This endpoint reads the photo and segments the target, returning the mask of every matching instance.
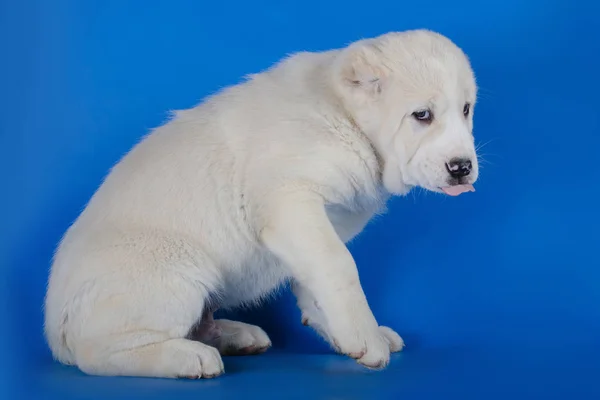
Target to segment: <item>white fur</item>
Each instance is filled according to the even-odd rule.
[[[291,281],[306,323],[312,325],[333,347],[374,369],[387,366],[391,352],[402,349],[402,339],[389,328],[379,327],[362,290],[355,263],[345,244],[362,230],[371,217],[382,210],[390,194],[406,194],[414,185],[439,192],[449,178],[444,164],[454,157],[470,157],[475,165],[468,183],[477,179],[477,164],[472,135],[472,114],[465,118],[462,113],[464,102],[475,103],[476,86],[471,69],[463,52],[443,36],[427,31],[409,31],[356,42],[346,48],[320,53],[299,53],[188,110],[176,112],[173,119],[142,140],[112,170],[75,223],[68,230],[55,255],[47,291],[45,330],[50,348],[58,361],[75,365],[88,374],[169,377],[209,377],[223,373],[223,364],[215,347],[191,339],[188,332],[207,312],[256,302],[284,282]],[[220,334],[229,333],[228,346],[265,348],[271,342],[260,328],[230,321],[216,321]],[[428,106],[436,116],[429,126],[413,119],[412,112]]]

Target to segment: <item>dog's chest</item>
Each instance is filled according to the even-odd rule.
[[[326,209],[327,215],[343,243],[347,242],[361,232],[372,217],[383,210],[388,199],[389,195],[382,186],[379,171],[379,166],[375,157],[371,152],[369,158],[353,155],[352,162],[345,165],[344,183],[340,182],[335,192],[337,196],[330,197]]]
[[[345,243],[352,239],[361,232],[373,216],[382,208],[377,205],[359,212],[351,211],[341,206],[335,205],[331,205],[327,207],[327,215],[341,240]]]
[[[266,249],[256,248],[240,267],[228,271],[223,277],[223,295],[221,301],[221,306],[225,308],[235,307],[245,304],[251,304],[265,297],[275,289],[283,284],[289,278],[288,269],[283,267],[278,259]]]

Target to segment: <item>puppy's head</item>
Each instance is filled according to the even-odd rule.
[[[472,185],[478,178],[478,164],[472,132],[473,116],[477,90],[474,75],[467,57],[457,46],[443,36],[429,31],[417,30],[383,35],[377,38],[356,42],[338,54],[334,70],[337,91],[346,109],[354,121],[371,140],[383,161],[383,182],[387,190],[396,194],[405,194],[414,186],[452,195],[474,190]]]

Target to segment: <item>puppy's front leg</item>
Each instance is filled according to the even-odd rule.
[[[325,319],[329,340],[343,353],[355,358],[360,363],[371,368],[383,368],[389,363],[390,348],[369,307],[360,283],[356,265],[348,249],[338,236],[327,216],[323,199],[313,192],[294,192],[281,192],[272,198],[268,208],[269,212],[261,236],[263,243],[290,268],[296,284],[300,285],[311,294]]]
[[[317,332],[331,344],[334,344],[329,331],[325,317],[319,308],[317,303],[310,292],[297,282],[292,281],[292,290],[297,299],[297,303],[302,312],[301,320],[303,325],[309,326]],[[403,340],[395,331],[388,327],[384,326],[379,326],[380,333],[384,335],[388,343],[391,353],[402,351],[404,345]]]

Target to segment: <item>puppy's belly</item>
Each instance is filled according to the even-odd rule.
[[[274,256],[266,254],[261,254],[248,260],[242,267],[230,270],[224,275],[223,292],[219,299],[219,304],[220,308],[232,308],[253,303],[259,301],[270,294],[288,280],[290,277],[286,269]]]

